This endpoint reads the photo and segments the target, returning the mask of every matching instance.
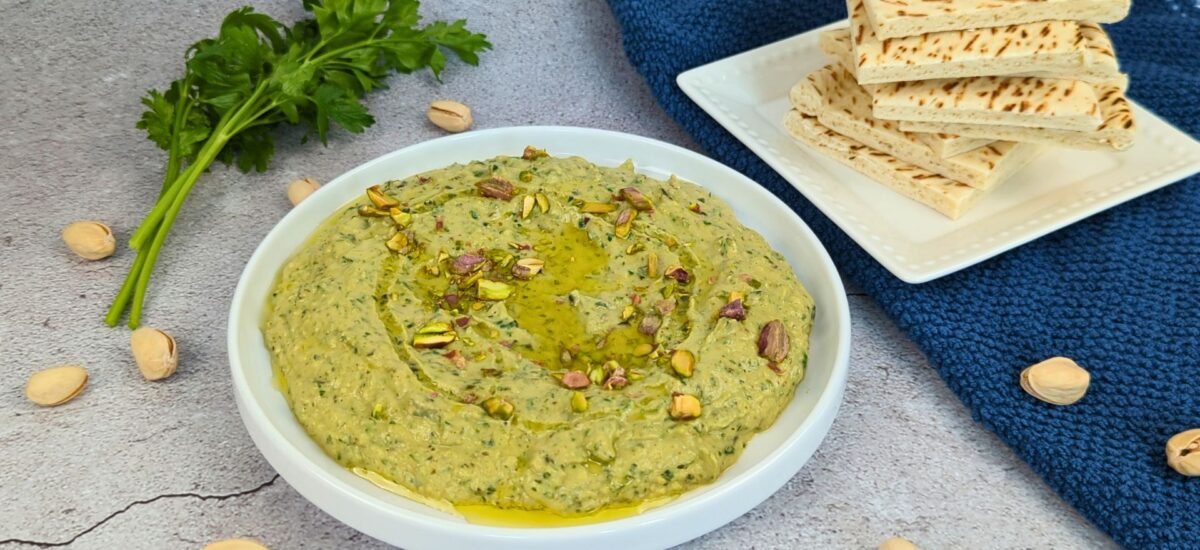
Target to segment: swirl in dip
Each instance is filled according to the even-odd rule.
[[[554,158],[530,147],[524,155],[456,165],[374,187],[365,198],[336,212],[281,269],[261,327],[283,392],[298,420],[326,453],[342,465],[385,478],[425,499],[459,506],[480,505],[574,516],[671,497],[714,480],[736,460],[753,435],[771,425],[803,379],[815,304],[784,259],[755,232],[741,225],[727,206],[700,187],[673,177],[665,182],[637,174],[630,163],[614,168],[599,167],[581,158]]]

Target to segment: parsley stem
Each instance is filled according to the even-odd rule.
[[[172,200],[166,209],[145,257],[145,261],[137,275],[137,279],[133,290],[134,294],[128,324],[130,328],[138,328],[150,277],[154,269],[161,248],[189,192],[229,139],[225,134],[217,133],[212,140],[203,147],[195,161],[172,186]]]
[[[134,287],[144,265],[146,258],[146,250],[139,250],[137,256],[132,264],[128,273],[118,294],[112,303],[105,318],[105,323],[111,327],[115,327],[119,321],[133,293]]]

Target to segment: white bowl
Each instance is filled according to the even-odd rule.
[[[784,203],[740,173],[689,150],[647,138],[593,129],[561,127],[515,127],[471,132],[417,144],[369,161],[328,183],[284,217],[257,248],[240,279],[232,302],[228,327],[228,348],[238,408],[250,435],[270,464],[303,496],[340,521],[375,538],[413,550],[458,548],[579,550],[661,548],[687,541],[728,523],[769,497],[800,470],[826,435],[841,403],[847,372],[850,329],[848,305],[838,273],[816,236]],[[581,526],[542,528],[511,528],[476,525],[378,488],[335,463],[306,434],[273,384],[269,358],[259,328],[266,299],[278,270],[324,219],[371,185],[460,162],[518,154],[529,144],[546,148],[554,156],[579,155],[599,165],[614,166],[632,158],[638,171],[662,179],[674,174],[703,186],[730,204],[741,222],[762,234],[772,247],[784,255],[816,302],[816,316],[808,359],[808,371],[793,400],[771,428],[755,436],[738,461],[715,482],[692,491],[663,506],[632,517]]]

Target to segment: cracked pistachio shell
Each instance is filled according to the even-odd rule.
[[[289,200],[293,206],[297,205],[322,186],[317,181],[307,177],[303,177],[292,181],[288,185],[286,193]]]
[[[1024,369],[1020,377],[1020,385],[1029,394],[1042,401],[1057,405],[1070,405],[1083,398],[1090,383],[1090,374],[1071,359],[1063,357],[1054,357]]]
[[[879,545],[879,550],[918,550],[917,546],[908,540],[901,537],[891,537]]]
[[[26,395],[29,400],[36,404],[43,406],[57,406],[71,400],[82,392],[88,380],[88,373],[83,367],[72,365],[54,367],[42,370],[32,375],[29,379],[26,386]]]
[[[205,546],[202,550],[269,550],[266,546],[252,539],[239,538],[237,539],[228,539],[214,542]]]
[[[131,335],[131,349],[140,373],[148,380],[159,380],[171,376],[176,370],[178,363],[178,358],[175,340],[166,332],[148,327],[143,327],[134,331]]]
[[[1190,477],[1200,477],[1200,427],[1179,433],[1169,439],[1166,445],[1166,456],[1168,465],[1181,474]]]
[[[99,260],[109,257],[115,252],[116,241],[112,231],[107,225],[97,221],[84,220],[69,224],[62,232],[62,238],[67,247],[74,253],[80,257],[89,260]]]

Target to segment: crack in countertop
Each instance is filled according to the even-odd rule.
[[[271,479],[259,485],[249,489],[232,493],[211,495],[205,495],[194,493],[175,493],[161,494],[148,499],[135,501],[112,513],[63,542],[50,542],[16,538],[0,540],[0,546],[12,544],[22,544],[45,548],[69,546],[82,537],[99,528],[114,518],[127,512],[136,506],[154,503],[160,500],[180,498],[191,498],[206,501],[212,500],[221,501],[245,496],[256,493],[276,483],[280,478],[279,474],[275,474]]]

